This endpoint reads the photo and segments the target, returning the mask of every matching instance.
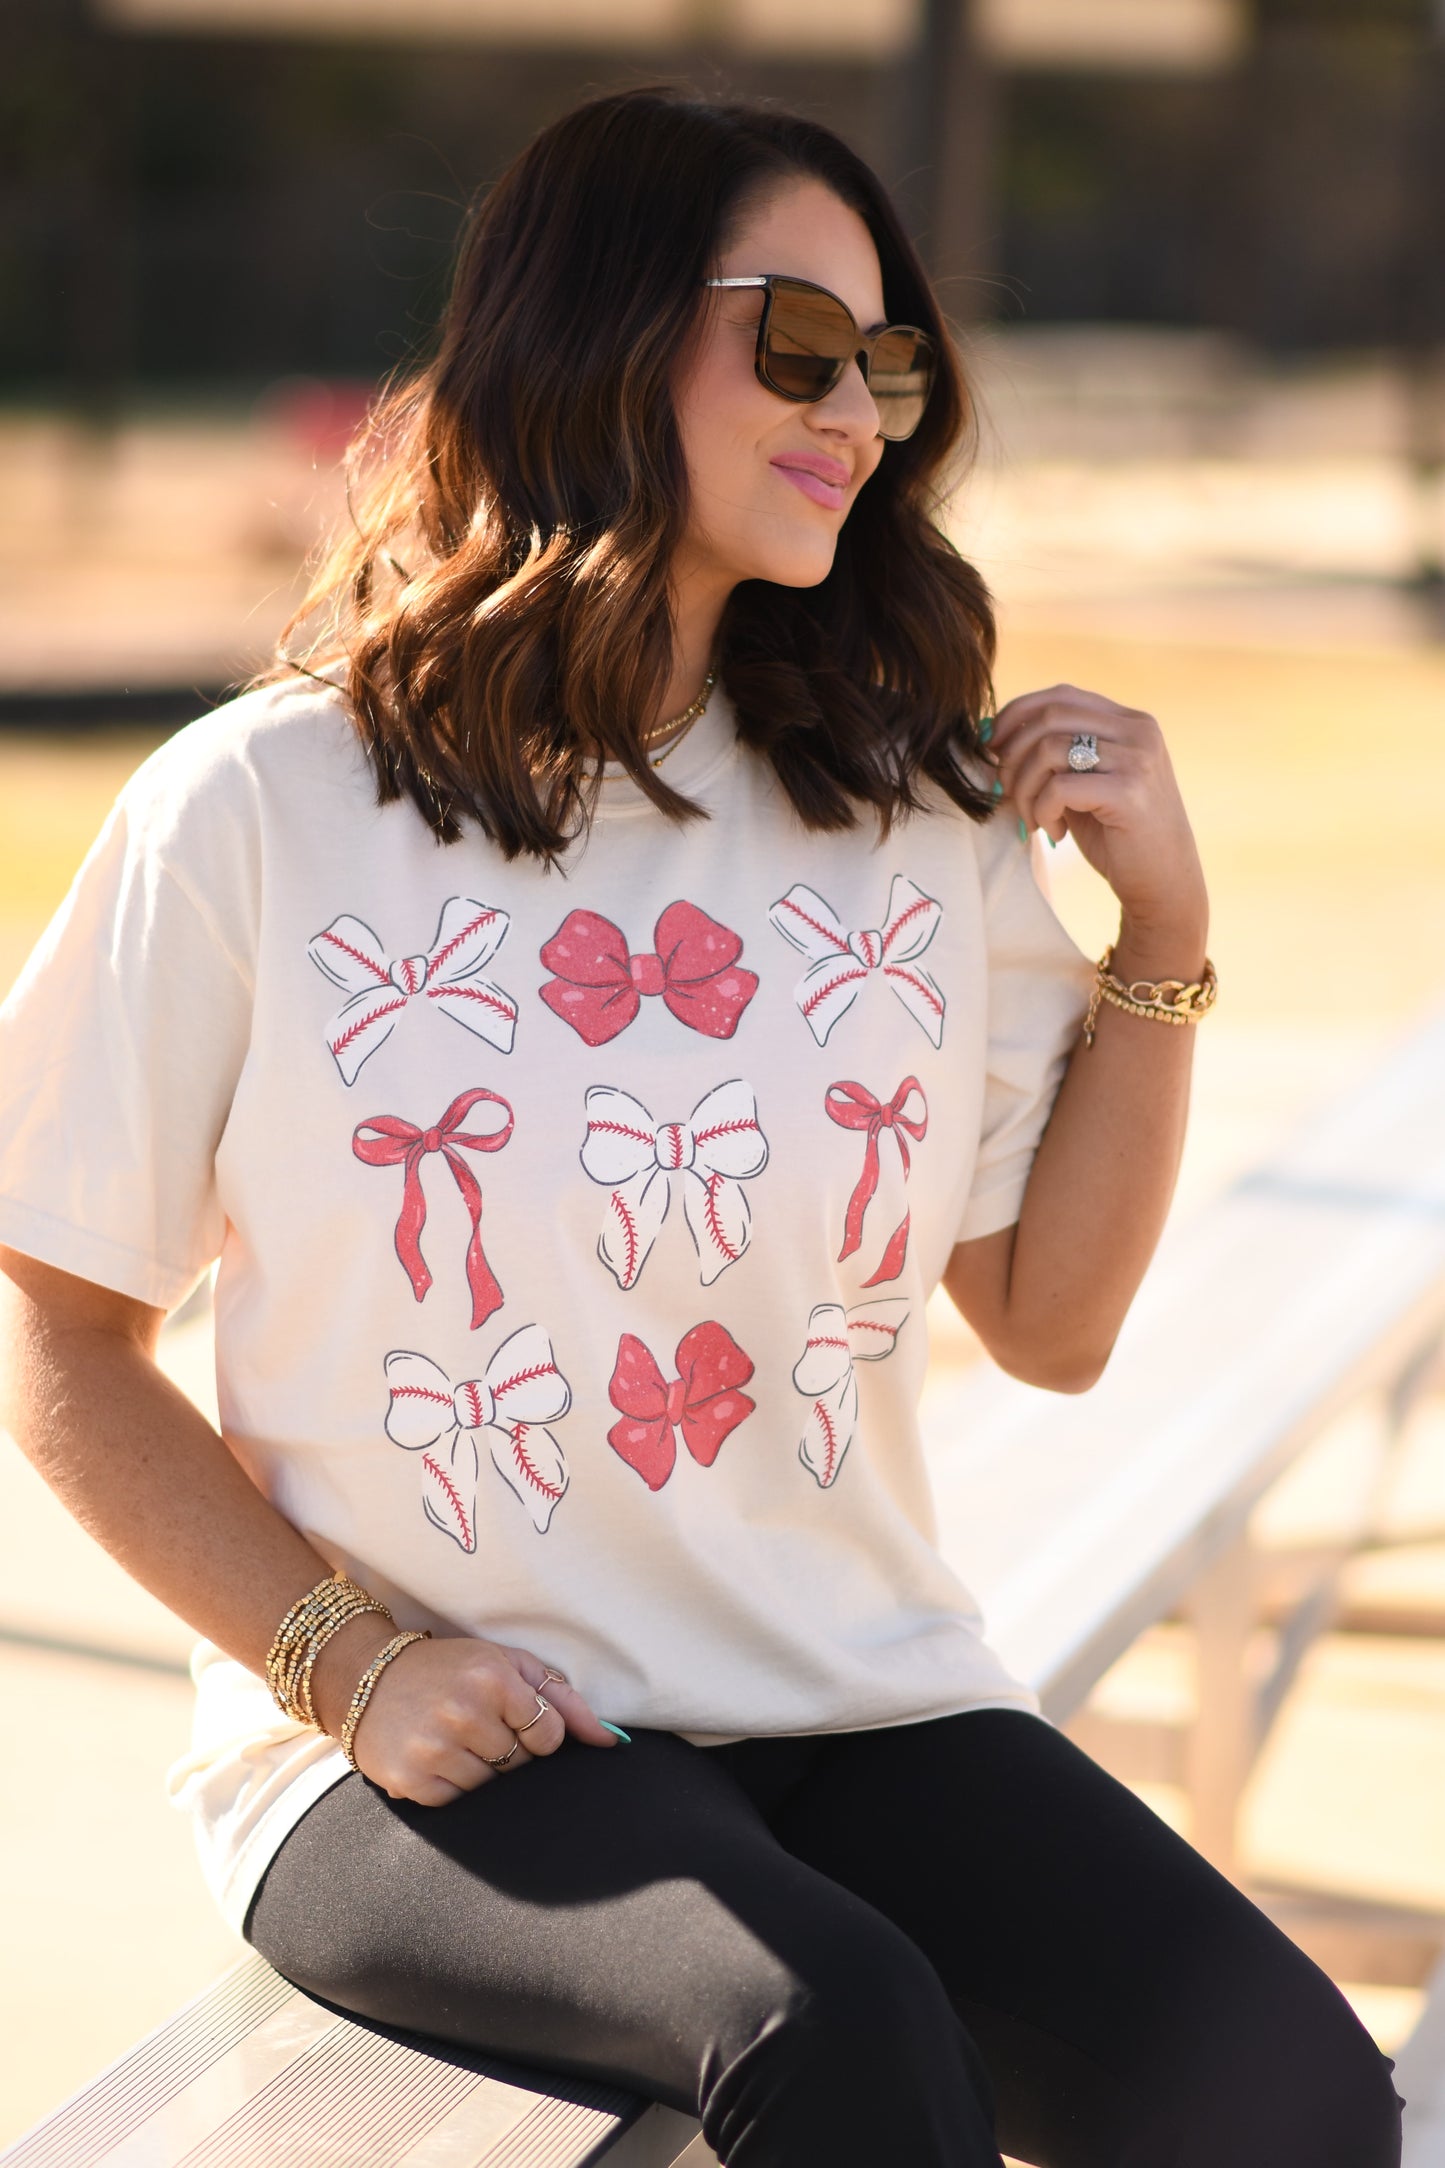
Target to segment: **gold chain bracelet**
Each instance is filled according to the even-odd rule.
[[[384,1668],[412,1642],[431,1637],[430,1630],[400,1632],[379,1650],[363,1673],[354,1692],[342,1726],[340,1742],[347,1759],[354,1770],[358,1768],[353,1749],[355,1733],[376,1684]]]
[[[1110,971],[1115,947],[1111,943],[1097,963],[1094,985],[1083,1028],[1085,1044],[1093,1046],[1100,1003],[1105,1001],[1126,1012],[1175,1027],[1197,1022],[1215,1003],[1218,991],[1217,978],[1212,962],[1206,957],[1202,977],[1193,983],[1170,980],[1159,982],[1134,981],[1126,985]]]

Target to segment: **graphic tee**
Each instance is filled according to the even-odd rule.
[[[742,745],[721,688],[665,769],[707,818],[669,823],[621,771],[605,771],[595,817],[557,870],[506,858],[475,831],[440,847],[407,801],[382,808],[339,693],[307,681],[249,693],[178,733],[137,770],[0,1015],[0,1241],[163,1309],[178,1305],[214,1261],[218,1404],[228,1445],[257,1486],[326,1559],[386,1600],[400,1626],[523,1644],[564,1673],[611,1722],[671,1729],[702,1746],[738,1737],[888,1726],[979,1706],[1040,1707],[986,1643],[977,1603],[939,1554],[916,1414],[927,1354],[924,1306],[956,1244],[1012,1225],[1088,994],[1091,969],[1051,912],[1012,820],[971,821],[937,793],[881,841],[873,815],[838,835],[804,830],[765,761]],[[282,1716],[261,1678],[201,1640],[192,1751],[167,1773],[222,1911],[238,1931],[265,1866],[292,1825],[348,1768],[335,1742]]]

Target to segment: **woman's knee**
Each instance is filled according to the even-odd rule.
[[[722,2159],[750,2168],[753,2164],[825,2162],[836,2168],[892,2157],[909,2159],[912,2168],[995,2162],[992,2095],[987,2070],[929,1961],[906,1935],[868,1905],[854,1899],[834,1910],[821,1933],[816,1926],[805,1956],[794,1945],[776,1976],[766,2007],[728,2052],[710,2057],[702,2075],[700,2104],[704,2133]]]
[[[1303,2019],[1294,2052],[1281,2057],[1275,2073],[1277,2091],[1274,2112],[1291,2135],[1292,2152],[1320,2168],[1399,2168],[1402,2147],[1401,2100],[1393,2085],[1393,2066],[1340,1996],[1340,2005],[1311,2029]]]
[[[1195,2105],[1179,2154],[1181,2168],[1213,2168],[1225,2156],[1246,2168],[1268,2168],[1285,2161],[1309,2162],[1311,2168],[1398,2168],[1401,2156],[1401,2102],[1392,2082],[1392,2067],[1337,1987],[1303,1953],[1290,1946],[1288,1961],[1277,1964],[1270,1979],[1258,1978],[1195,2071]]]

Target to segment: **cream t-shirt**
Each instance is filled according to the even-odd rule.
[[[137,770],[0,1014],[0,1241],[151,1305],[174,1308],[215,1260],[217,1386],[224,1436],[253,1481],[324,1557],[385,1599],[400,1625],[524,1644],[566,1674],[613,1723],[674,1729],[694,1741],[884,1726],[980,1706],[1040,1707],[986,1644],[977,1603],[939,1555],[916,1412],[927,1359],[925,1304],[956,1243],[1012,1225],[1088,993],[1090,969],[1044,900],[1012,819],[973,823],[937,794],[881,843],[872,816],[841,835],[805,831],[719,689],[665,771],[710,817],[676,827],[619,771],[606,775],[595,819],[557,871],[505,857],[475,831],[440,847],[407,801],[382,808],[338,693],[306,681],[249,693],[181,731]],[[167,1774],[224,1915],[238,1930],[265,1866],[292,1825],[348,1768],[335,1742],[285,1719],[256,1675],[201,1640],[192,1751]]]

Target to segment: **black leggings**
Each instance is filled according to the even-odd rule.
[[[600,1750],[575,1742],[435,1809],[392,1798],[350,1773],[308,1810],[271,1862],[246,1920],[246,1938],[290,1981],[357,2015],[519,2062],[617,2083],[695,2114],[725,2168],[999,2168],[1000,2148],[1044,2168],[1394,2168],[1400,2159],[1400,2105],[1384,2058],[1328,1976],[1151,1810],[1048,1723],[1021,1711],[979,1710],[895,1728],[697,1748],[664,1731],[637,1731],[632,1745]]]

